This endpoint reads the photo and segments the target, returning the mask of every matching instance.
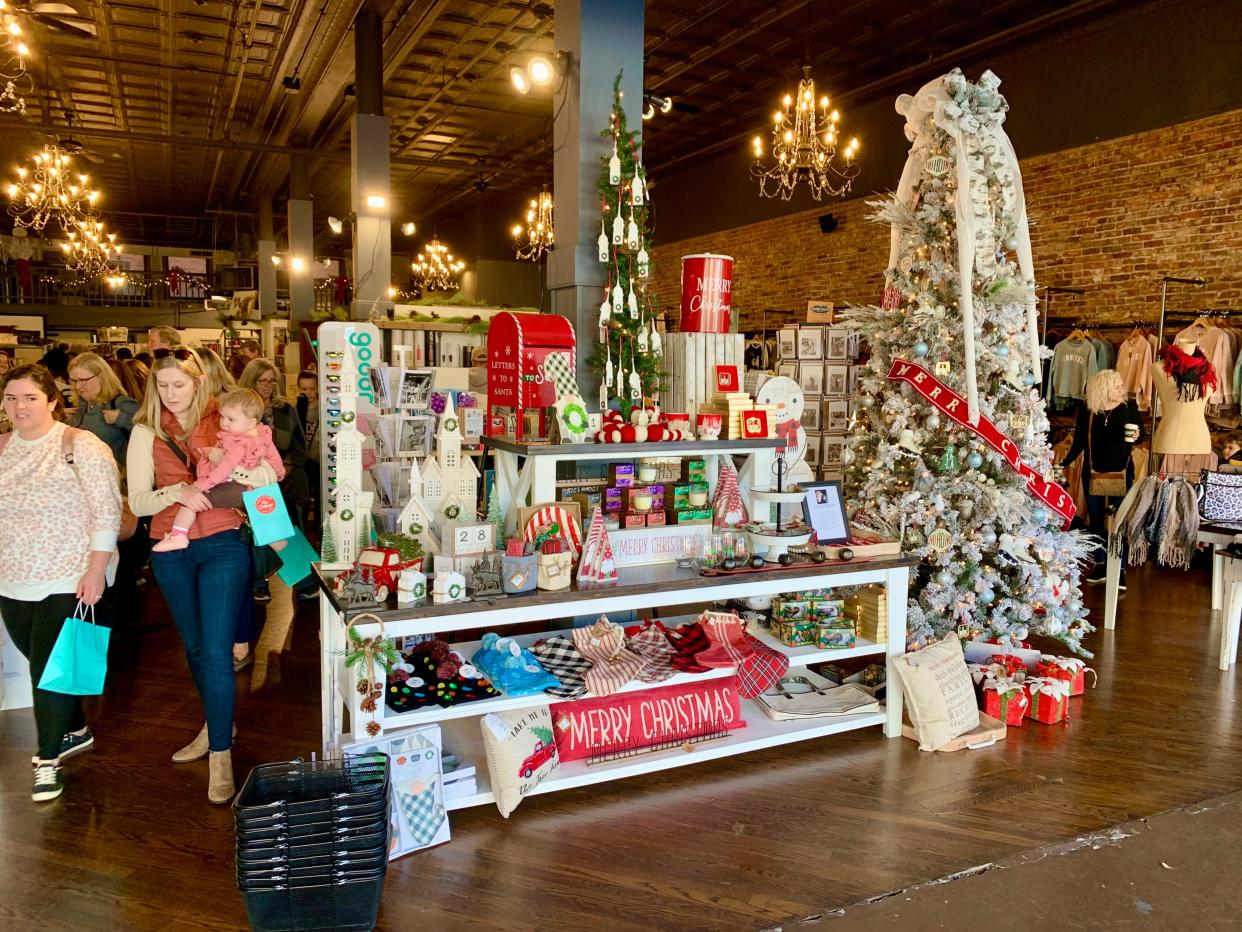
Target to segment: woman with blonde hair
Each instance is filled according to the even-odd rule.
[[[109,364],[121,385],[122,393],[134,399],[140,399],[144,396],[146,383],[149,373],[149,368],[141,362],[132,358],[126,359],[116,358],[108,360]]]
[[[150,536],[158,541],[171,531],[173,519],[182,505],[199,512],[186,549],[151,555],[154,573],[180,634],[193,679],[205,709],[206,725],[189,744],[172,755],[179,764],[209,756],[208,799],[214,803],[228,803],[234,792],[231,752],[235,693],[231,648],[251,576],[250,542],[241,530],[242,514],[233,507],[217,507],[194,484],[194,469],[203,450],[214,446],[220,429],[219,410],[209,392],[203,367],[194,351],[179,346],[153,363],[146,392],[133,431],[127,457],[130,505],[137,515],[153,515]],[[261,466],[251,471],[234,471],[234,479],[248,486],[266,485],[276,479],[270,467]]]
[[[305,434],[295,406],[285,396],[283,376],[273,363],[262,357],[250,360],[238,381],[238,387],[251,389],[258,393],[264,404],[264,413],[261,421],[272,429],[274,446],[280,452],[287,474],[281,485],[291,517],[299,527],[303,526],[301,515],[310,500],[310,487],[305,465],[308,453]],[[270,601],[270,591],[266,577],[255,583],[255,599],[263,602]],[[298,590],[309,594],[317,590],[308,586]]]
[[[1128,399],[1123,377],[1115,370],[1105,369],[1093,376],[1086,386],[1086,404],[1080,407],[1071,447],[1061,465],[1067,466],[1083,455],[1082,480],[1087,503],[1088,529],[1099,541],[1094,556],[1095,566],[1086,581],[1092,584],[1104,583],[1106,568],[1107,512],[1118,504],[1133,481],[1132,450],[1142,434],[1142,420],[1134,402]],[[1114,480],[1111,489],[1108,484],[1110,472],[1116,478],[1124,477],[1124,488]],[[1125,588],[1124,570],[1120,588]]]
[[[103,358],[92,352],[86,352],[75,357],[68,372],[70,385],[74,393],[75,409],[68,422],[71,426],[88,430],[106,443],[112,451],[118,465],[123,465],[125,453],[134,417],[138,409],[138,401],[125,393],[122,385],[113,370]]]
[[[212,397],[219,398],[223,393],[236,386],[236,382],[225,363],[216,352],[207,346],[196,351],[203,366],[208,383],[208,389]]]

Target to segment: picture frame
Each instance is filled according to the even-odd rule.
[[[796,361],[794,362],[783,362],[778,365],[777,374],[781,377],[787,377],[797,382],[798,377],[799,365]]]
[[[797,355],[800,360],[824,360],[824,342],[823,338],[824,332],[821,328],[811,327],[806,327],[797,329]]]
[[[806,522],[813,530],[817,544],[841,544],[849,540],[849,526],[846,514],[845,502],[841,480],[827,480],[816,482],[802,482],[804,492],[803,509]]]
[[[833,399],[825,402],[824,406],[825,412],[824,431],[843,434],[848,429],[850,408],[850,402],[845,399]]]
[[[742,433],[743,439],[765,439],[769,437],[767,411],[753,410],[741,413]]]
[[[842,452],[848,440],[845,436],[831,436],[825,435],[823,442],[823,452],[822,461],[823,465],[836,468],[842,465]]]
[[[822,362],[800,362],[797,380],[805,395],[821,395],[824,391],[824,379],[825,369]]]
[[[827,365],[825,369],[823,388],[823,395],[833,397],[846,397],[849,393],[849,365]]]
[[[399,457],[423,457],[431,454],[435,430],[435,416],[428,415],[413,415],[402,417],[400,421],[400,434],[397,441],[397,453]]]
[[[424,409],[428,407],[434,379],[434,371],[429,368],[402,370],[400,388],[396,407],[404,409]]]
[[[833,302],[829,300],[808,300],[806,320],[810,324],[831,324],[834,320],[835,314]]]
[[[821,430],[821,414],[824,409],[820,396],[806,395],[804,408],[800,421],[803,427],[808,433]]]
[[[849,360],[849,330],[837,328],[831,328],[826,331],[824,358],[830,360]]]
[[[798,330],[792,329],[782,329],[778,331],[778,355],[781,360],[792,360],[797,358],[798,338]]]
[[[741,391],[741,379],[739,373],[739,367],[735,365],[717,365],[715,369],[716,391],[720,393],[735,393]]]
[[[803,454],[803,460],[813,473],[818,470],[821,458],[820,454],[822,442],[822,435],[818,432],[806,431],[806,447]]]

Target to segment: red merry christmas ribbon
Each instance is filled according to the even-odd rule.
[[[972,425],[968,420],[965,400],[942,383],[920,365],[903,359],[895,359],[890,369],[887,379],[906,381],[929,402],[961,426],[970,430],[1003,456],[1013,469],[1025,479],[1028,491],[1063,518],[1067,527],[1072,520],[1076,510],[1071,496],[1056,482],[1046,479],[1021,460],[1017,445],[997,428],[989,419],[981,415],[977,425]]]

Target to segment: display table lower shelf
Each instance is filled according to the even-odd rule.
[[[774,722],[752,701],[742,700],[741,705],[746,727],[730,732],[727,737],[692,747],[689,752],[679,748],[589,766],[583,759],[562,764],[532,791],[532,795],[585,786],[640,775],[864,728],[885,725],[885,711],[793,722]],[[488,781],[485,752],[477,721],[456,721],[443,724],[445,746],[460,758],[478,764],[477,793],[448,801],[445,806],[451,811],[495,802]]]

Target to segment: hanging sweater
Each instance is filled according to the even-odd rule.
[[[1089,340],[1072,338],[1061,341],[1055,349],[1052,370],[1052,393],[1058,405],[1063,405],[1071,399],[1082,400],[1085,396],[1085,387],[1090,378],[1096,374],[1098,370],[1095,345]]]
[[[1119,350],[1115,367],[1123,380],[1127,392],[1134,400],[1139,411],[1145,411],[1150,408],[1153,390],[1150,369],[1155,356],[1150,343],[1142,333],[1134,333],[1124,341]]]
[[[88,431],[78,431],[73,444],[74,464],[66,463],[62,453],[62,435],[67,426],[57,422],[45,436],[29,442],[13,432],[0,457],[0,595],[23,601],[40,601],[52,594],[75,593],[94,551],[115,551],[121,518],[121,501],[117,465],[108,446]]]

